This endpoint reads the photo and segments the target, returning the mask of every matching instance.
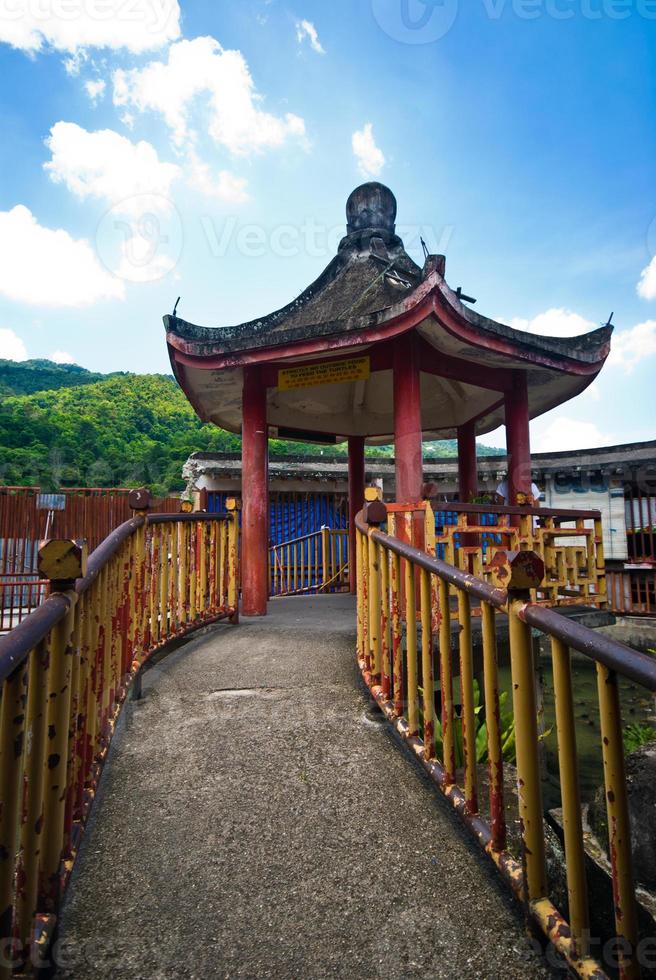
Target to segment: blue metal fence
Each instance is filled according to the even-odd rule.
[[[333,493],[306,493],[289,491],[270,494],[269,523],[269,542],[271,547],[305,535],[314,533],[326,526],[332,529],[345,529],[348,525],[348,507],[346,494]],[[227,492],[212,492],[207,494],[207,511],[213,513],[224,510],[226,499],[232,495]]]

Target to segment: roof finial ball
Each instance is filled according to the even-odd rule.
[[[347,234],[366,229],[389,232],[394,235],[397,210],[397,204],[394,194],[383,184],[376,182],[368,182],[357,187],[349,196],[346,207],[347,221]]]
[[[368,251],[371,238],[381,238],[389,248],[402,248],[402,241],[395,233],[395,222],[397,211],[397,203],[394,194],[383,184],[376,182],[368,182],[357,187],[350,195],[346,203],[347,226],[347,234],[340,244],[339,250],[351,249]]]

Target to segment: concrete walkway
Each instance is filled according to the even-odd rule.
[[[154,666],[144,677],[144,700],[126,706],[76,867],[63,916],[59,976],[75,978],[402,978],[538,978],[549,975],[530,947],[516,909],[448,808],[379,722],[371,719],[354,663],[354,605],[350,596],[330,596],[272,601],[268,618],[212,627]]]

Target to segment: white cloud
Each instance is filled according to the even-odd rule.
[[[247,190],[248,181],[226,170],[220,170],[215,177],[211,173],[209,165],[204,162],[192,151],[190,155],[190,165],[189,184],[206,196],[215,198],[225,203],[240,204],[250,200]]]
[[[617,330],[613,333],[609,358],[606,363],[606,367],[623,367],[627,373],[631,372],[641,360],[656,353],[656,321],[649,320],[628,329]],[[564,309],[552,308],[530,320],[518,318],[510,319],[510,327],[538,334],[565,338],[578,336],[595,329],[597,325],[577,314]],[[598,400],[600,396],[597,388],[593,386],[587,392],[593,400]]]
[[[160,48],[180,37],[180,8],[177,0],[65,0],[14,0],[3,4],[0,20],[0,41],[27,52],[35,53],[46,46],[73,54],[86,47],[125,49],[135,54]]]
[[[224,49],[215,38],[207,36],[172,44],[169,49],[167,61],[152,61],[142,69],[118,70],[113,73],[114,103],[118,106],[159,112],[172,132],[174,143],[180,147],[195,141],[195,124],[206,130],[215,142],[239,156],[281,146],[290,138],[305,139],[305,123],[300,117],[291,113],[277,117],[261,109],[262,97],[256,90],[246,62],[240,51]],[[204,121],[192,113],[202,95],[210,119]]]
[[[64,183],[71,192],[81,199],[95,197],[114,205],[121,205],[121,210],[129,214],[166,210],[173,181],[182,173],[177,165],[160,161],[156,149],[146,141],[133,142],[110,129],[90,132],[73,123],[60,121],[53,126],[46,143],[53,156],[44,166],[54,183]]]
[[[372,177],[380,175],[385,164],[385,156],[376,144],[373,133],[373,127],[371,123],[366,123],[362,130],[353,133],[352,140],[352,149],[357,161],[360,173],[366,177]]]
[[[75,364],[75,359],[71,354],[65,351],[57,350],[50,354],[48,359],[57,364]]]
[[[296,35],[298,43],[301,44],[306,40],[310,43],[311,48],[317,53],[323,55],[326,53],[319,39],[317,31],[313,23],[307,20],[296,21]]]
[[[26,304],[59,307],[81,307],[103,300],[124,298],[124,286],[101,266],[87,240],[74,239],[63,229],[54,230],[41,226],[27,207],[18,204],[8,212],[0,212],[0,293],[12,300]]]
[[[651,300],[656,298],[656,255],[646,268],[642,270],[641,277],[637,287],[638,294],[644,299]]]
[[[558,416],[541,431],[532,434],[531,441],[531,448],[533,452],[545,452],[566,451],[607,446],[614,444],[615,438],[611,435],[602,433],[594,423],[576,420],[563,416]]]
[[[28,359],[28,354],[24,343],[15,332],[7,328],[0,328],[0,359],[16,361],[23,361]]]
[[[98,79],[94,80],[87,80],[84,85],[86,91],[89,97],[94,104],[103,96],[106,88],[106,82],[102,79]]]
[[[151,239],[137,233],[133,233],[119,243],[119,256],[117,264],[110,266],[118,278],[125,281],[140,284],[151,283],[159,280],[170,274],[174,269],[178,260],[178,255],[158,248],[154,249]]]
[[[627,373],[631,372],[641,360],[656,353],[656,320],[648,320],[631,328],[614,333],[611,343],[611,350],[607,364],[611,366],[623,367]]]
[[[522,318],[512,318],[509,324],[512,328],[546,336],[566,338],[579,336],[597,328],[598,325],[573,312],[560,308],[551,308],[530,320]]]

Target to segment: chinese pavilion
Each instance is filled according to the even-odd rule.
[[[350,525],[364,498],[364,444],[394,442],[397,498],[407,503],[420,500],[422,493],[422,439],[458,438],[459,498],[466,502],[476,491],[476,436],[506,425],[510,502],[519,504],[531,501],[529,421],[580,393],[595,379],[609,353],[612,328],[607,326],[575,338],[546,337],[517,330],[474,312],[445,281],[445,256],[428,254],[422,268],[408,255],[395,229],[397,205],[391,190],[379,183],[367,183],[354,190],[347,202],[347,230],[336,255],[315,282],[286,307],[259,319],[223,329],[193,325],[174,315],[163,317],[173,373],[200,418],[242,435],[243,610],[246,615],[265,615],[268,595],[268,490],[267,445],[268,436],[331,443],[348,440]]]

